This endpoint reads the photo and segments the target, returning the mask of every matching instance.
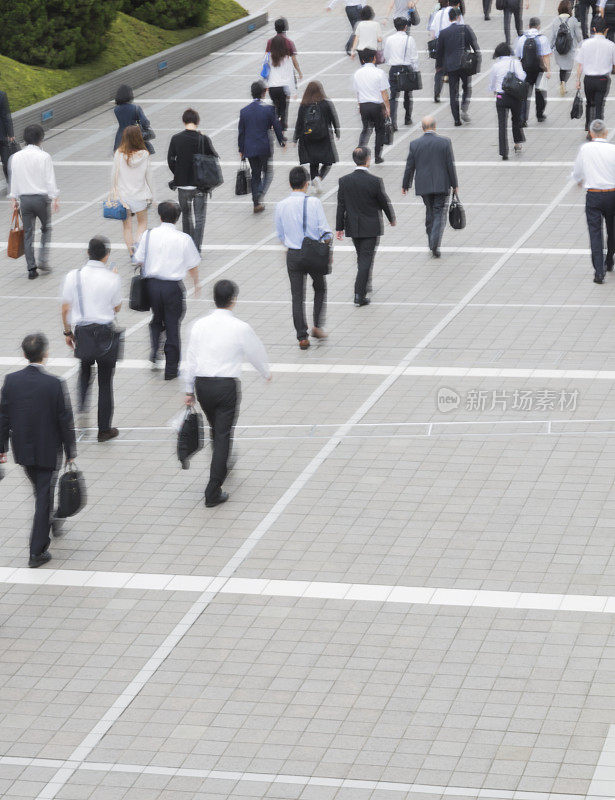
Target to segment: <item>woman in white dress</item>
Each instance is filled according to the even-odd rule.
[[[134,264],[135,240],[133,233],[133,216],[136,216],[137,225],[136,238],[137,244],[147,227],[147,209],[153,198],[150,162],[150,156],[138,125],[129,125],[123,132],[120,145],[114,154],[111,197],[121,202],[127,210],[127,215],[123,221],[123,236],[132,261]]]

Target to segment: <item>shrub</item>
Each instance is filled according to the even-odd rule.
[[[207,20],[209,0],[122,0],[122,11],[143,21],[163,28],[172,30],[203,25]]]

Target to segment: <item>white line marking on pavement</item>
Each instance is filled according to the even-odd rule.
[[[568,167],[573,165],[573,161],[530,161],[512,160],[505,162],[501,160],[461,161],[454,162],[457,167],[485,167],[492,168],[496,166],[500,166],[507,169],[521,167],[537,168],[542,167]],[[111,167],[113,161],[62,161],[54,162],[55,167],[101,167],[107,169]],[[274,167],[288,167],[291,162],[279,160],[271,160],[270,165]],[[385,160],[385,165],[404,167],[407,161],[393,161]],[[219,164],[223,167],[236,167],[238,162],[221,160]],[[335,166],[344,167],[350,167],[355,166],[353,161],[338,161]],[[166,165],[166,162],[159,162],[153,161],[150,165],[159,167]]]

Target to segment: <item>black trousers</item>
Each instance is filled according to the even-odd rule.
[[[615,252],[615,191],[603,192],[588,192],[586,194],[586,215],[592,258],[592,262],[596,277],[603,277],[605,272],[603,225],[603,220],[606,227],[607,241],[606,266],[612,266]]]
[[[0,139],[0,161],[2,162],[2,166],[5,178],[8,183],[8,169],[9,149],[9,145],[8,140],[4,139]]]
[[[350,55],[352,43],[354,38],[354,29],[357,23],[360,21],[361,5],[354,5],[350,6],[346,6],[345,9],[347,17],[352,29],[349,40],[346,42],[345,51]]]
[[[361,118],[363,126],[359,140],[359,146],[366,146],[371,136],[372,129],[375,129],[375,156],[380,158],[384,144],[384,136],[385,130],[384,121],[383,104],[369,102],[359,104]]]
[[[434,98],[437,98],[439,100],[443,85],[445,75],[442,69],[437,69],[434,75]]]
[[[58,471],[34,466],[24,466],[25,472],[31,483],[35,499],[35,509],[29,545],[31,556],[36,556],[46,551],[50,543],[50,533],[53,510],[53,502]]]
[[[219,496],[228,471],[227,465],[232,446],[233,430],[238,413],[240,400],[240,381],[234,378],[210,377],[197,377],[195,381],[195,393],[209,423],[212,448],[212,454],[209,481],[205,490],[205,501],[210,502],[216,500]]]
[[[391,122],[397,127],[398,97],[403,93],[403,104],[405,112],[405,121],[410,120],[412,114],[413,106],[412,91],[407,91],[401,92],[398,87],[397,82],[396,75],[400,67],[394,66],[389,69],[390,95]]]
[[[505,94],[498,94],[496,98],[496,108],[498,120],[499,140],[499,152],[501,156],[508,156],[509,150],[508,146],[507,127],[507,122],[508,112],[510,109],[512,121],[512,130],[513,140],[515,144],[525,142],[525,137],[522,125],[522,101]]]
[[[165,369],[165,376],[169,378],[174,377],[178,374],[181,350],[180,331],[181,320],[185,314],[185,294],[183,282],[179,281],[147,278],[147,290],[152,312],[152,318],[149,324],[150,334],[150,360],[155,361],[162,333],[166,333],[164,348],[166,362]]]
[[[527,123],[531,104],[532,87],[534,89],[536,105],[536,114],[537,118],[541,118],[544,114],[546,107],[546,93],[537,88],[536,84],[542,71],[527,71],[525,80],[528,85],[527,99],[523,101],[522,119],[523,123]]]
[[[354,290],[355,295],[363,299],[366,295],[368,286],[371,286],[371,278],[376,249],[379,241],[379,237],[373,237],[357,238],[353,237],[352,239],[357,255],[357,273]]]
[[[178,200],[182,214],[182,226],[183,232],[188,234],[192,238],[197,249],[200,253],[204,233],[207,205],[207,193],[195,189],[189,190],[178,188]]]
[[[503,13],[503,20],[505,40],[510,45],[510,27],[511,17],[514,17],[515,26],[518,37],[523,34],[522,13],[522,0],[518,0],[514,7],[505,7]]]
[[[444,229],[446,222],[446,217],[449,194],[434,193],[421,196],[426,208],[426,220],[425,225],[428,238],[429,248],[432,250],[440,246]]]
[[[604,113],[605,101],[610,89],[610,79],[608,75],[602,76],[584,76],[584,88],[586,99],[586,131],[594,119],[604,119]]]
[[[92,367],[96,362],[97,366],[98,390],[98,432],[104,432],[110,429],[114,409],[113,394],[113,377],[115,366],[115,361],[102,359],[89,361],[81,360],[78,383],[79,387],[79,411],[82,412],[86,410],[92,375]]]
[[[285,87],[269,87],[269,94],[280,122],[283,130],[287,131],[288,104],[289,96],[287,95]]]
[[[571,70],[565,70],[561,69],[559,70],[559,74],[560,82],[568,83],[567,82],[569,79],[571,74]]]
[[[590,19],[592,19],[596,12],[596,3],[589,0],[578,0],[578,1],[575,7],[575,15],[581,24],[583,39],[589,38],[589,31],[587,19],[588,13],[590,11]]]
[[[485,18],[489,17],[491,12],[492,0],[482,0],[483,10],[483,11]]]
[[[252,196],[254,205],[257,205],[264,197],[272,181],[272,169],[269,162],[270,156],[253,156],[248,158],[252,174],[251,185]]]
[[[324,326],[326,295],[326,276],[308,271],[299,265],[300,250],[288,249],[287,254],[287,266],[291,289],[293,321],[297,336],[299,341],[307,338],[308,334],[305,309],[306,278],[308,274],[312,280],[314,294],[313,317],[313,325],[317,328]]]
[[[461,70],[456,70],[448,72],[451,111],[455,122],[460,122],[459,84],[461,81],[462,91],[461,109],[466,111],[469,105],[472,93],[471,86],[471,78],[468,74]]]
[[[312,181],[315,177],[319,177],[323,180],[329,172],[332,165],[318,162],[312,162],[309,164],[310,174],[310,178]]]

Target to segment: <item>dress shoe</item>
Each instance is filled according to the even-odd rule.
[[[606,271],[612,272],[614,268],[613,260],[607,258],[605,262],[605,265]]]
[[[28,566],[31,568],[37,568],[51,560],[51,555],[47,550],[42,553],[35,555],[30,555]]]
[[[456,126],[454,127],[458,127],[462,126],[462,124],[461,120],[457,120],[459,121],[455,121],[454,125]]]
[[[441,257],[441,253],[439,247],[432,248],[432,251],[431,251],[434,258],[439,258]]]
[[[305,338],[300,340],[299,341],[298,343],[301,350],[307,350],[310,346],[310,344],[309,339]]]
[[[603,284],[604,282],[604,278],[605,277],[596,275],[593,280],[594,283],[599,284]]]
[[[178,372],[172,372],[168,373],[165,373],[164,378],[165,381],[173,380],[177,378],[178,376]]]
[[[366,297],[360,297],[359,295],[355,295],[354,302],[355,306],[359,307],[369,305],[370,303],[370,299]]]
[[[404,121],[404,125],[407,126],[413,125],[412,124],[412,119],[410,116],[406,116]]]
[[[380,164],[384,162],[384,158],[381,156],[376,156],[375,158],[375,162],[376,164]]]
[[[28,269],[28,279],[31,280],[36,279],[38,276],[38,272],[36,268],[32,269]]]
[[[61,538],[65,534],[64,523],[64,519],[53,518],[51,521],[51,527],[52,535],[56,538]]]
[[[486,21],[490,21],[490,15],[486,14],[485,16],[484,14],[484,20]]]
[[[503,155],[502,158],[503,161],[508,161],[509,159],[508,155]]]
[[[259,203],[254,206],[254,212],[255,214],[263,212],[265,209],[265,205],[261,203]]]
[[[440,97],[439,95],[434,95],[434,101],[435,103],[439,103],[441,102]]]
[[[322,328],[317,327],[313,327],[311,333],[311,335],[315,338],[320,340],[325,339],[329,336],[328,335]]]
[[[209,501],[205,500],[205,506],[208,508],[212,508],[225,502],[229,499],[229,494],[225,492],[220,492],[217,498]]]
[[[116,428],[111,428],[106,431],[99,431],[97,439],[98,439],[98,442],[105,442],[117,437],[119,434],[119,430]]]
[[[540,115],[542,116],[537,116],[537,120],[538,122],[542,122],[546,121],[547,118],[546,115]]]

